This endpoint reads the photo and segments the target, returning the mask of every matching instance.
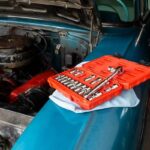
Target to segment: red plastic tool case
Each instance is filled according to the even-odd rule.
[[[56,89],[62,93],[71,100],[80,105],[81,108],[86,109],[91,109],[109,100],[118,95],[123,91],[121,90],[128,90],[150,78],[150,67],[149,67],[133,62],[123,59],[111,56],[107,55],[109,56],[104,56],[100,58],[96,59],[85,64],[80,67],[76,67],[56,75],[52,77],[48,78],[49,85]],[[121,74],[116,76],[112,79],[104,86],[100,89],[97,91],[101,93],[101,95],[91,100],[85,98],[83,95],[76,92],[57,80],[58,77],[59,79],[59,76],[66,76],[70,78],[75,81],[78,81],[78,83],[82,83],[82,85],[86,85],[86,87],[88,87],[92,89],[102,82],[100,81],[94,84],[90,84],[94,81],[100,78],[100,79],[104,80],[105,79],[113,73],[107,68],[115,68],[119,66],[122,66],[123,70],[123,74],[122,72]],[[72,71],[77,70],[83,73],[76,76],[71,73]],[[87,79],[92,76],[94,76],[94,78],[88,81],[84,80]],[[113,87],[113,85],[117,85],[116,88],[109,90],[110,87]]]

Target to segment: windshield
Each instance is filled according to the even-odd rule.
[[[135,9],[134,2],[135,4],[134,0],[96,0],[97,6],[99,8],[97,8],[100,13],[101,17],[102,17],[102,21],[111,22],[121,21],[126,22],[130,22],[134,20],[135,16]]]

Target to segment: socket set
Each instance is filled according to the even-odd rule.
[[[86,109],[91,109],[107,101],[120,94],[124,89],[126,90],[130,89],[144,81],[150,78],[150,67],[148,67],[123,59],[118,58],[111,56],[107,55],[109,56],[104,56],[100,58],[96,59],[85,64],[80,67],[76,67],[61,73],[49,78],[48,81],[51,87],[55,88],[56,89],[62,93],[71,100],[80,105],[81,108]]]

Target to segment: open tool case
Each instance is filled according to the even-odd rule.
[[[140,64],[123,59],[111,56],[107,55],[109,56],[104,56],[100,58],[96,59],[85,64],[80,67],[76,67],[72,69],[66,71],[49,78],[48,81],[50,85],[51,86],[56,89],[62,93],[71,100],[80,105],[81,108],[86,109],[91,109],[109,100],[118,95],[123,91],[121,90],[128,90],[150,78],[150,67],[145,66]]]

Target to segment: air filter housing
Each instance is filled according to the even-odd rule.
[[[22,67],[26,65],[31,63],[31,62],[34,57],[35,50],[34,49],[32,45],[33,40],[30,38],[25,36],[17,35],[5,35],[0,37],[0,66],[4,68],[15,68]]]

